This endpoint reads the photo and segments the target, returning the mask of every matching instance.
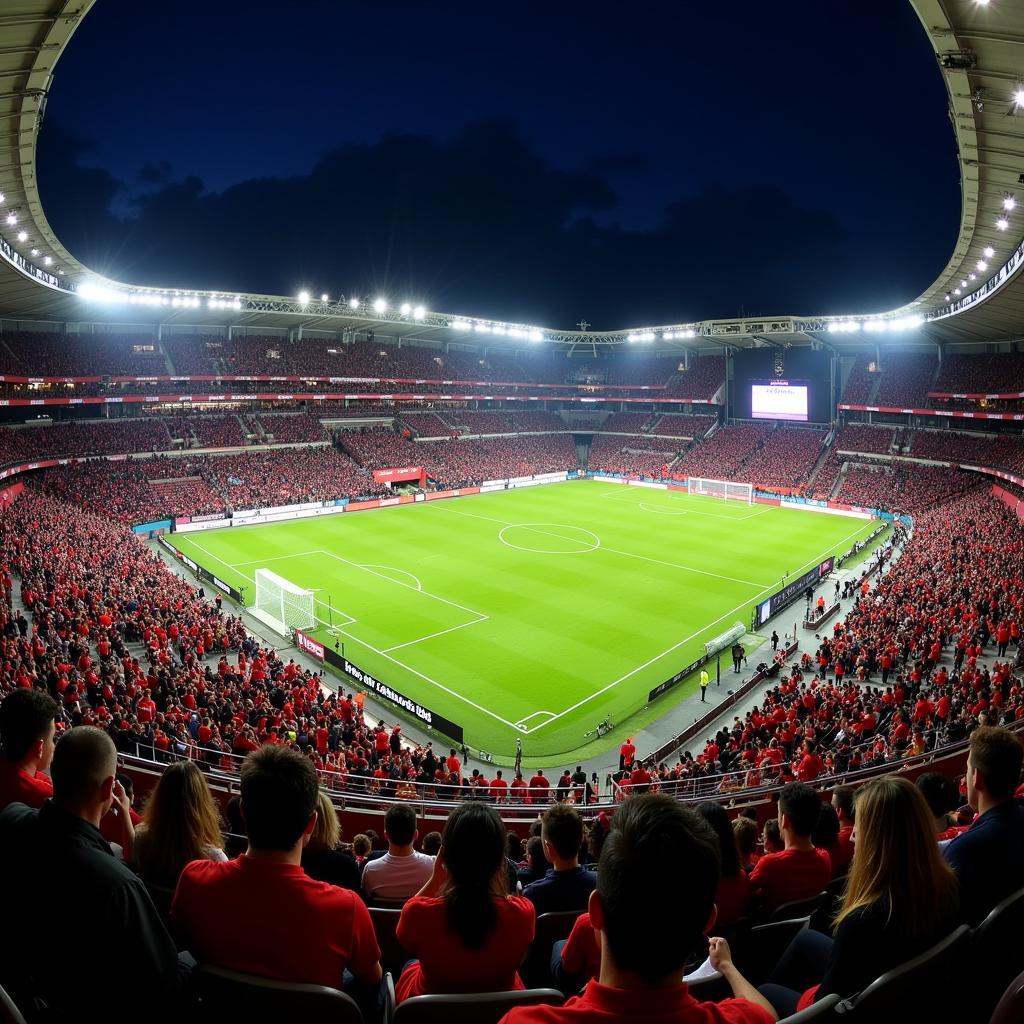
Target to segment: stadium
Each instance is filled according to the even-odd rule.
[[[49,89],[97,0],[12,0],[0,13],[0,467],[3,666],[0,681],[0,844],[15,923],[0,952],[3,1021],[137,1017],[259,1020],[322,1011],[345,1021],[895,1021],[912,1012],[979,1024],[1024,1021],[1024,652],[1024,7],[1005,0],[909,0],[944,83],[960,178],[959,230],[946,266],[928,287],[897,308],[629,323],[611,331],[431,308],[421,289],[324,293],[313,276],[291,295],[142,284],[96,272],[61,243],[43,210],[36,155]],[[27,945],[24,918],[65,928],[79,963],[47,967]],[[120,968],[97,985],[98,964]]]

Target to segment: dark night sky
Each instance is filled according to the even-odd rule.
[[[132,283],[293,294],[299,289],[424,302],[428,307],[568,327],[583,316],[601,329],[745,313],[840,313],[888,309],[915,297],[945,265],[959,223],[959,178],[944,86],[926,36],[905,0],[739,0],[733,3],[425,2],[394,0],[141,4],[134,0],[99,0],[58,64],[40,142],[39,173],[44,207],[58,235],[86,265]]]

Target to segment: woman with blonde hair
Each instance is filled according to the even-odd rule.
[[[929,949],[956,928],[959,899],[956,877],[938,852],[931,813],[919,789],[905,778],[888,776],[868,784],[857,793],[854,854],[842,907],[834,925],[834,939],[809,930],[800,933],[780,960],[768,984],[759,987],[782,1018],[833,992],[844,998],[856,994],[881,975]]]
[[[174,889],[185,865],[194,860],[226,861],[219,811],[200,769],[192,761],[179,761],[168,766],[151,792],[135,834],[134,854],[139,874],[148,884]]]
[[[326,791],[321,788],[318,793],[317,812],[317,822],[308,842],[302,853],[301,865],[307,875],[320,881],[354,891],[359,891],[360,877],[359,867],[352,855],[340,849],[341,841],[341,829],[336,811]]]

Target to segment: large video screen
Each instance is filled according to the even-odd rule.
[[[799,422],[806,422],[808,418],[809,381],[777,380],[751,381],[751,418]]]

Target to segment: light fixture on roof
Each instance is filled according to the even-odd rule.
[[[360,300],[356,297],[352,297],[349,301],[349,307],[354,310],[360,306]]]
[[[977,276],[977,274],[973,272],[972,271],[969,275],[969,280],[972,281],[976,280]]]
[[[953,290],[955,295],[960,295],[961,293],[961,289],[957,288]]]
[[[303,290],[298,293],[297,299],[300,305],[307,305],[310,300],[310,294],[307,290]]]
[[[454,329],[463,331],[470,330],[472,326],[470,322],[464,319],[456,319],[451,322],[450,326]]]
[[[39,255],[39,249],[37,248],[32,248],[30,251],[30,255],[33,257],[38,257]]]
[[[987,258],[991,258],[995,256],[995,249],[991,246],[986,246],[983,250],[983,255]]]
[[[1011,211],[1015,209],[1016,203],[1015,196],[1008,192],[1004,197],[1002,203],[1003,209],[1007,211]],[[1024,91],[1020,94],[1024,97]],[[1018,105],[1024,105],[1023,101]]]
[[[944,297],[944,301],[949,302],[951,298],[950,294],[948,292]]]
[[[410,303],[406,302],[401,304],[400,309],[400,313],[404,316],[408,316],[411,311],[411,307]]]
[[[481,322],[477,322],[474,326],[475,331],[479,333],[491,333],[492,329],[490,325]]]
[[[424,305],[417,305],[413,311],[413,315],[414,319],[419,321],[425,319],[426,311]]]
[[[387,308],[386,300],[382,298],[377,298],[373,304],[373,308],[378,314],[384,312]]]
[[[322,293],[320,297],[320,300],[325,303],[329,301],[329,297],[327,293]]]
[[[529,340],[533,342],[539,342],[543,340],[543,335],[541,331],[536,329],[532,329],[529,333]]]
[[[968,287],[968,282],[966,279],[962,279],[960,283],[961,287],[964,288]]]
[[[18,242],[23,242],[27,241],[28,237],[28,233],[23,230],[18,232],[17,236]]]
[[[15,225],[18,219],[16,214],[13,210],[7,214],[6,219],[6,223],[11,226]]]
[[[979,259],[976,264],[976,266],[979,271],[983,271],[987,270],[988,266],[987,262],[985,260]]]
[[[1013,100],[1017,108],[1024,107],[1024,86],[1018,86],[1015,91],[1013,96]]]
[[[996,228],[1001,231],[1005,231],[1008,229],[1009,225],[1007,218],[1003,217],[999,217],[995,223]]]
[[[6,201],[6,197],[4,193],[0,191],[0,204],[2,204]]]

